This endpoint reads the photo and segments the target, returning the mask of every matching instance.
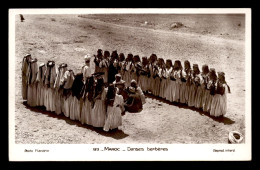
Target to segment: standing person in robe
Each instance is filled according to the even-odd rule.
[[[182,75],[181,73],[182,71],[182,66],[180,60],[176,60],[174,64],[174,71],[173,75],[175,80],[175,88],[172,90],[174,90],[173,95],[174,93],[173,97],[173,101],[175,102],[179,102],[180,100],[180,93],[182,81],[181,80],[182,76],[181,78]]]
[[[166,81],[166,69],[165,62],[163,58],[159,58],[160,62],[159,69],[160,85],[159,90],[159,95],[160,97],[165,99],[166,98],[165,94],[166,88],[167,79]]]
[[[142,90],[138,85],[137,87],[137,83],[134,79],[133,81],[132,79],[131,84],[127,89],[126,91],[128,92],[128,97],[125,103],[125,110],[131,112],[140,112],[142,109],[144,104],[146,103],[144,94],[143,94]]]
[[[88,54],[84,56],[85,64],[82,68],[82,71],[81,71],[83,74],[83,83],[85,84],[87,78],[91,76],[91,71],[90,64],[91,56],[92,55]]]
[[[37,60],[36,58],[29,61],[29,66],[27,74],[28,80],[28,89],[27,100],[27,104],[32,107],[38,106],[37,105],[37,85],[36,80],[38,71],[38,67]]]
[[[61,80],[61,83],[60,83],[63,89],[64,108],[64,114],[66,117],[70,117],[73,121],[75,118],[74,112],[70,113],[70,105],[73,100],[72,93],[71,89],[75,78],[74,76],[74,72],[70,69],[66,71],[65,71],[64,75]]]
[[[131,67],[133,63],[132,64],[133,56],[130,52],[129,54],[128,54],[123,66],[124,73],[123,76],[123,80],[125,80],[126,86],[129,86],[131,81],[131,71],[130,67]]]
[[[103,53],[102,49],[98,49],[97,54],[98,55],[94,55],[95,59],[94,57],[95,68],[95,72],[100,72],[101,71],[100,62],[102,61],[103,57]]]
[[[30,61],[32,58],[30,54],[26,54],[23,58],[22,65],[22,70],[21,68],[22,74],[22,96],[23,100],[27,100],[28,83],[28,79],[27,75]]]
[[[217,82],[216,93],[213,98],[212,101],[210,113],[210,115],[216,117],[220,117],[225,115],[227,111],[227,93],[230,93],[230,88],[226,82],[225,79],[225,73],[223,72],[218,72],[218,78]]]
[[[180,90],[180,103],[185,104],[186,104],[186,96],[185,96],[187,89],[187,84],[186,75],[187,77],[185,70],[185,61],[184,63],[184,68],[180,67],[182,68],[180,72],[181,81]]]
[[[55,111],[55,100],[53,91],[56,75],[56,71],[55,62],[53,61],[48,61],[46,65],[47,67],[44,76],[45,95],[44,106],[45,106],[47,111]]]
[[[196,94],[198,86],[200,81],[198,75],[200,74],[200,70],[199,69],[198,64],[193,64],[193,68],[191,76],[191,83],[189,95],[189,99],[188,106],[193,107],[195,106],[196,102]]]
[[[82,90],[81,93],[82,98],[80,99],[81,111],[81,116],[80,120],[82,124],[87,124],[91,125],[91,115],[93,98],[94,84],[94,78],[91,73],[90,62],[91,57],[89,54],[84,56],[85,61],[85,65],[82,68],[83,77],[83,81],[84,85]]]
[[[92,124],[92,117],[91,119],[93,104],[94,96],[95,84],[95,80],[93,75],[92,75],[88,77],[86,81],[82,91],[83,91],[82,98],[83,103],[82,107],[81,122],[83,124],[93,125]]]
[[[202,103],[202,109],[204,110],[207,99],[208,96],[210,95],[208,90],[207,89],[207,84],[209,80],[209,68],[207,64],[204,64],[202,67],[201,80],[201,84],[202,92],[203,90],[201,105]]]
[[[149,70],[148,66],[149,62],[146,56],[142,57],[141,69],[138,83],[138,87],[139,85],[143,91],[146,92],[147,92],[148,88],[149,82],[148,76]]]
[[[149,80],[149,85],[150,83],[149,87],[148,91],[149,91],[154,95],[156,95],[154,90],[155,88],[154,89],[155,85],[155,79],[157,75],[156,74],[158,70],[157,69],[157,65],[156,67],[157,62],[157,58],[156,54],[151,54],[150,58],[149,59],[149,66],[148,64],[149,72],[148,76]]]
[[[63,101],[64,103],[63,94],[63,88],[61,88],[61,79],[63,78],[64,74],[68,69],[67,68],[67,64],[63,63],[61,63],[58,67],[58,69],[54,85],[55,93],[55,113],[58,115],[62,113],[63,112],[64,114],[64,105]]]
[[[207,97],[207,101],[206,99],[205,105],[203,109],[204,112],[208,112],[209,113],[211,109],[212,101],[213,98],[216,92],[216,86],[217,76],[214,68],[210,68],[209,73],[209,80],[207,84],[207,89],[205,89],[209,92],[206,92],[210,94]]]
[[[175,61],[173,66],[172,69],[171,73],[170,74],[170,79],[169,83],[170,89],[170,97],[169,101],[172,102],[174,102],[177,97],[176,96],[176,85],[177,87],[176,82],[176,73],[178,70],[178,66],[176,61]]]
[[[133,58],[133,64],[131,68],[130,67],[131,71],[131,78],[132,80],[134,79],[137,83],[139,80],[139,79],[141,68],[141,64],[139,55],[135,55]]]
[[[118,72],[123,78],[124,76],[124,69],[125,57],[124,53],[120,53],[119,55],[118,68]]]
[[[170,75],[171,77],[171,75],[173,68],[172,60],[168,59],[166,61],[165,75],[166,79],[166,83],[165,87],[166,87],[165,91],[165,95],[164,95],[166,100],[170,101],[172,97],[171,98],[172,94],[171,81],[172,81]]]
[[[103,129],[104,131],[108,131],[113,129],[117,129],[118,127],[122,125],[122,116],[123,108],[122,110],[123,102],[124,104],[123,98],[121,95],[117,94],[118,91],[116,87],[112,84],[111,83],[108,87],[108,89],[106,97],[107,115]]]
[[[113,83],[114,79],[115,81],[115,76],[118,72],[118,68],[117,70],[118,64],[118,55],[116,50],[112,52],[111,57],[109,62],[108,77],[108,82],[109,84]]]
[[[45,93],[44,95],[45,90],[44,89],[45,87],[43,83],[44,78],[44,74],[46,70],[46,66],[45,63],[43,63],[39,65],[39,67],[36,80],[37,84],[37,96],[36,105],[39,106],[44,106],[44,99]]]
[[[81,96],[82,98],[81,94],[81,90],[83,89],[84,84],[82,80],[83,80],[83,73],[77,73],[75,76],[75,78],[71,89],[72,91],[72,95],[73,99],[70,106],[70,113],[72,113],[73,112],[75,117],[73,118],[76,120],[80,120],[81,111],[80,100]]]
[[[100,72],[104,72],[104,75],[102,75],[104,80],[104,83],[107,87],[108,83],[108,76],[109,60],[110,55],[109,51],[104,51],[104,56],[100,63],[99,64],[100,69],[101,67]]]
[[[185,95],[184,93],[185,97],[185,103],[188,104],[189,100],[190,88],[192,83],[191,80],[191,74],[192,70],[191,69],[190,62],[187,60],[185,60],[184,63],[184,70],[183,74],[184,72],[183,77],[184,77],[186,86],[185,91]]]
[[[195,99],[195,108],[202,109],[203,105],[202,103],[203,99],[204,91],[202,84],[201,84],[203,79],[202,78],[201,73],[200,75],[200,70],[198,68],[198,73],[199,71],[198,75],[197,73],[195,78],[194,81],[195,79],[195,84],[197,87]]]
[[[91,113],[92,113],[91,116],[92,126],[97,127],[104,127],[105,123],[106,115],[106,109],[105,100],[107,91],[106,91],[103,78],[100,76],[98,76],[97,79],[97,81],[94,92],[94,99],[93,97],[94,106]]]

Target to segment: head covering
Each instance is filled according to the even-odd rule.
[[[216,81],[217,79],[217,77],[216,72],[214,68],[210,68],[209,72],[209,76],[211,80],[212,79]]]
[[[209,68],[207,64],[204,64],[202,67],[202,72],[205,74],[209,73]]]
[[[217,75],[218,73],[218,78],[224,82],[225,82],[225,73],[223,72],[218,72]]]
[[[44,63],[42,63],[38,66],[41,67],[42,67],[46,64]]]
[[[193,70],[195,74],[199,74],[200,72],[198,64],[193,64]]]
[[[119,73],[114,76],[116,77],[120,77],[121,79],[121,73],[120,75]]]
[[[140,59],[139,55],[135,55],[134,57],[134,61],[137,62],[141,61],[140,60]]]
[[[110,56],[110,52],[108,51],[104,51],[104,55],[105,57],[109,57]]]
[[[133,87],[137,87],[137,82],[133,79],[132,78],[130,85]]]
[[[90,61],[91,57],[91,56],[92,55],[88,54],[84,56],[85,61]]]
[[[166,61],[166,65],[170,65],[168,66],[172,67],[172,60],[168,59]]]
[[[127,55],[127,60],[130,61],[132,61],[133,57],[133,55],[134,54],[130,53]]]
[[[184,64],[185,69],[190,69],[191,68],[190,63],[187,59],[186,61],[185,59]]]
[[[120,61],[124,61],[125,59],[125,55],[122,53],[119,54],[119,59]]]
[[[32,55],[28,53],[28,54],[25,55],[25,57],[28,57]]]

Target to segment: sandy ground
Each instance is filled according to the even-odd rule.
[[[228,133],[233,130],[239,131],[245,136],[245,67],[244,16],[213,16],[202,16],[204,17],[178,15],[174,20],[168,19],[164,16],[135,16],[127,17],[118,15],[111,17],[104,15],[91,16],[65,15],[24,15],[26,22],[20,22],[19,16],[16,16],[15,29],[16,27],[15,62],[16,66],[15,87],[15,143],[32,144],[54,144],[58,143],[77,144],[87,144],[124,143],[137,144],[156,143],[160,144],[181,143],[228,143]],[[139,113],[126,113],[123,117],[123,125],[116,131],[105,132],[101,129],[91,127],[69,119],[62,115],[58,116],[54,113],[44,111],[44,108],[29,108],[23,101],[21,95],[21,63],[24,53],[30,53],[38,59],[38,63],[54,60],[58,64],[64,62],[77,73],[83,64],[83,56],[88,53],[95,54],[98,48],[111,51],[115,50],[126,54],[130,52],[142,56],[148,56],[152,53],[156,53],[158,57],[168,58],[174,60],[178,59],[182,61],[188,59],[192,64],[197,63],[200,67],[204,64],[226,73],[226,79],[231,88],[231,94],[228,94],[228,109],[225,117],[216,119],[198,110],[176,103],[170,103],[151,96],[147,96],[143,111]],[[181,21],[186,27],[172,30],[168,28],[174,21]],[[148,21],[147,26],[142,23]]]

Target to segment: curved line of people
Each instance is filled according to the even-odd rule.
[[[97,72],[93,73],[90,66],[91,56],[87,54],[84,58],[85,60],[85,64],[82,68],[80,73],[74,74],[73,70],[69,69],[67,63],[62,63],[58,65],[53,61],[48,61],[45,65],[45,63],[38,64],[36,58],[32,58],[30,54],[29,54],[24,57],[22,63],[22,96],[23,100],[27,100],[27,104],[32,107],[41,106],[45,106],[47,111],[55,112],[58,115],[63,114],[73,120],[78,120],[83,124],[87,124],[96,127],[102,127],[104,131],[115,129],[122,125],[122,115],[126,110],[130,112],[138,112],[142,110],[142,107],[145,102],[145,96],[135,80],[132,80],[129,87],[125,87],[125,83],[121,78],[121,74],[116,74],[112,83],[104,83],[104,72]]]
[[[57,66],[54,61],[49,61],[45,64],[43,63],[38,66],[36,58],[32,59],[30,53],[23,58],[22,71],[22,98],[27,101],[29,106],[45,106],[47,111],[52,111],[58,114],[62,113],[73,120],[79,120],[83,124],[88,124],[97,127],[102,127],[105,131],[116,128],[122,124],[121,114],[126,110],[130,112],[137,112],[141,110],[145,100],[144,93],[151,93],[156,96],[163,98],[171,102],[178,102],[186,104],[191,107],[195,107],[201,109],[205,112],[209,112],[211,116],[219,117],[226,114],[227,106],[227,98],[226,93],[230,93],[230,89],[225,80],[225,72],[216,72],[214,68],[209,68],[206,64],[202,66],[201,72],[197,64],[193,64],[192,69],[189,60],[184,61],[184,68],[179,60],[176,60],[173,65],[172,60],[168,59],[165,62],[163,58],[157,58],[156,54],[152,54],[149,58],[143,56],[141,61],[139,55],[128,54],[126,58],[122,52],[118,55],[117,51],[113,51],[111,55],[109,51],[103,51],[100,48],[94,56],[95,69],[95,73],[91,74],[90,61],[92,57],[89,55],[85,55],[85,65],[82,67],[81,72],[75,75],[73,71],[67,68],[67,64],[62,63]]]
[[[225,79],[225,72],[216,72],[215,68],[211,68],[205,63],[200,71],[198,64],[193,64],[192,67],[188,60],[184,60],[184,68],[182,65],[180,59],[173,62],[169,59],[158,58],[156,54],[151,54],[149,58],[145,56],[140,59],[139,55],[134,55],[130,53],[125,57],[124,53],[117,54],[117,51],[113,51],[111,55],[109,51],[104,51],[104,55],[102,49],[99,49],[94,59],[96,72],[103,71],[105,76],[104,75],[105,82],[111,83],[110,82],[114,81],[114,75],[118,73],[121,75],[123,80],[125,81],[126,87],[130,85],[132,80],[135,80],[144,93],[151,93],[155,96],[165,99],[171,102],[177,102],[189,105],[188,106],[197,108],[209,113],[212,116],[217,117],[225,115],[227,110],[227,93],[230,93],[230,88]]]

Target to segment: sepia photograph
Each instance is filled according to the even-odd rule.
[[[9,9],[9,159],[15,161],[34,161],[77,160],[81,161],[140,160],[251,160],[251,9],[159,9],[87,9]]]

